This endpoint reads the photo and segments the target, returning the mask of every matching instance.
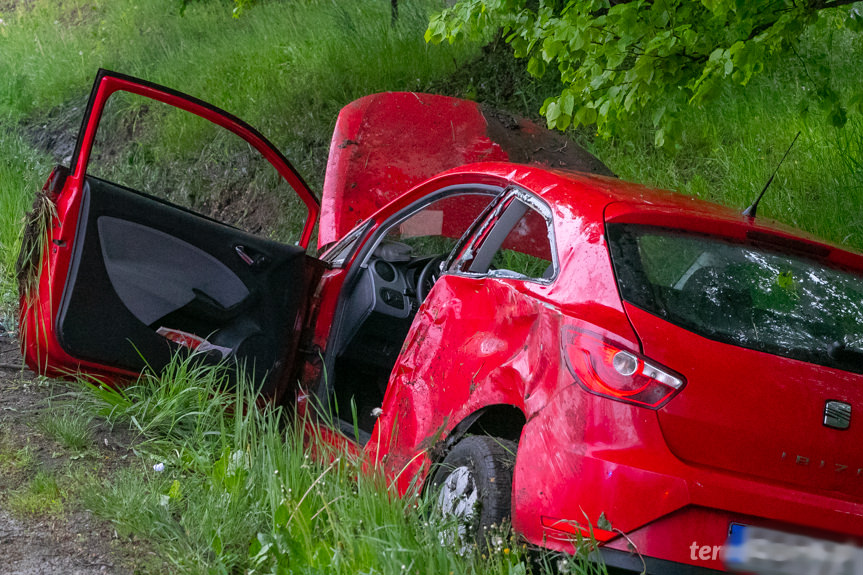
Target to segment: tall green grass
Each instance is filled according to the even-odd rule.
[[[241,376],[237,394],[226,393],[227,374],[224,368],[196,364],[193,359],[175,360],[163,375],[145,374],[136,384],[121,392],[87,383],[93,410],[115,426],[128,426],[139,434],[136,461],[106,484],[100,479],[80,490],[85,506],[113,522],[121,535],[134,534],[151,542],[157,554],[181,573],[341,573],[420,574],[474,573],[507,574],[544,573],[561,561],[584,573],[604,573],[604,568],[578,560],[544,554],[545,565],[531,567],[531,557],[504,526],[499,539],[487,552],[461,556],[440,542],[439,529],[443,524],[425,497],[399,498],[388,489],[385,479],[362,461],[315,444],[321,459],[311,458],[306,441],[315,441],[314,431],[304,433],[304,424],[279,408],[255,408],[256,395]]]
[[[0,131],[0,318],[12,316],[12,309],[17,302],[17,284],[15,280],[15,268],[24,228],[25,214],[30,208],[35,196],[35,192],[40,189],[50,170],[50,164],[45,156],[36,152],[18,135],[12,131]]]
[[[432,80],[449,74],[472,48],[444,48],[427,46],[421,37],[430,11],[441,6],[443,0],[421,0],[404,4],[397,26],[390,27],[389,4],[380,1],[336,2],[325,0],[262,3],[239,19],[231,18],[231,5],[225,2],[192,2],[182,18],[176,0],[137,2],[126,0],[37,0],[20,4],[10,13],[0,13],[5,23],[0,28],[0,110],[8,110],[17,119],[32,117],[86,94],[97,68],[103,67],[135,75],[196,95],[244,118],[270,136],[314,183],[320,183],[324,165],[319,150],[328,146],[335,115],[345,103],[371,92],[426,88]]]

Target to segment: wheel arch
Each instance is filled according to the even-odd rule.
[[[456,424],[444,440],[438,442],[428,453],[431,466],[423,481],[420,493],[427,494],[431,487],[437,466],[441,463],[457,443],[469,435],[483,435],[511,441],[517,445],[520,439],[522,431],[527,422],[527,418],[521,408],[511,404],[490,404],[473,411]]]
[[[493,404],[482,407],[471,413],[464,418],[453,428],[444,441],[440,442],[430,453],[432,465],[439,463],[456,444],[467,435],[486,435],[512,441],[518,443],[522,430],[526,424],[527,419],[523,411],[515,405],[509,404]]]

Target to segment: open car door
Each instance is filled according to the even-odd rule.
[[[305,254],[319,212],[319,202],[283,155],[255,130],[234,116],[192,97],[134,78],[100,69],[90,97],[70,169],[61,167],[54,170],[36,205],[19,264],[21,288],[20,335],[26,363],[36,372],[57,376],[86,373],[117,380],[136,375],[146,366],[159,371],[181,347],[208,351],[214,360],[226,359],[244,365],[269,395],[277,395],[294,375],[295,353],[307,306],[309,288],[319,276],[321,263]],[[264,158],[298,195],[307,212],[298,245],[286,245],[245,232],[159,198],[96,177],[87,173],[96,134],[107,100],[123,91],[188,112],[239,136],[250,147],[248,151]]]

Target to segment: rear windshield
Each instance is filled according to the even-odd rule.
[[[624,300],[677,325],[714,340],[863,374],[863,279],[860,274],[827,267],[815,260],[745,244],[722,241],[715,238],[662,228],[611,223],[608,227],[609,244],[621,294]]]

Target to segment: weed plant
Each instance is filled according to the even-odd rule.
[[[33,151],[20,136],[13,133],[0,130],[0,317],[11,317],[12,306],[17,303],[18,286],[16,276],[16,266],[24,230],[25,216],[43,182],[37,180],[47,178],[50,165],[43,155]],[[8,324],[7,329],[13,328]]]
[[[19,446],[7,430],[4,430],[0,432],[0,479],[6,477],[17,476],[30,470],[35,466],[36,460],[32,450],[29,445]]]

